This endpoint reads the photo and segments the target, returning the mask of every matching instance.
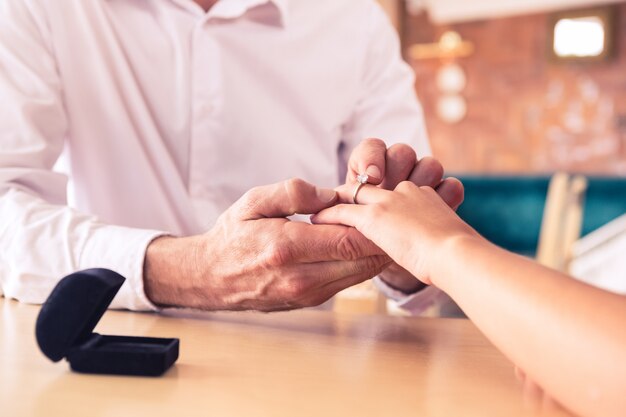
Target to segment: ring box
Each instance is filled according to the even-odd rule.
[[[145,376],[159,376],[166,372],[177,360],[179,353],[179,339],[102,335],[92,332],[126,279],[115,272],[105,269],[91,269],[72,274],[62,279],[53,290],[40,311],[36,325],[36,339],[43,354],[56,363],[66,357],[73,371],[82,373]]]

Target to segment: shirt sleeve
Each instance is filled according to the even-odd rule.
[[[159,231],[134,229],[103,224],[95,217],[80,213],[66,205],[67,177],[53,171],[53,167],[62,151],[68,132],[67,116],[64,110],[61,82],[57,72],[51,43],[44,16],[32,0],[1,0],[0,5],[0,295],[29,303],[42,303],[62,276],[82,269],[100,267],[113,269],[127,278],[111,307],[139,310],[155,309],[143,292],[143,262],[148,244],[163,233]]]
[[[379,277],[375,277],[374,282],[379,291],[382,293],[394,303],[395,307],[412,315],[424,317],[465,317],[464,313],[452,299],[447,294],[435,287],[430,286],[413,294],[406,294],[392,288],[388,285]]]
[[[415,149],[419,158],[431,155],[422,107],[416,96],[414,72],[402,58],[399,37],[384,11],[377,3],[372,1],[370,7],[367,42],[362,80],[362,93],[358,100],[350,121],[344,128],[344,147],[342,153],[342,161],[345,167],[351,152],[365,138],[379,138],[385,140],[388,146],[397,143],[406,143]],[[414,315],[448,315],[449,310],[456,313],[455,304],[447,295],[436,288],[430,287],[411,295],[404,294],[391,288],[378,276],[374,281],[379,290],[396,303],[397,307]],[[341,181],[346,177],[343,169]]]

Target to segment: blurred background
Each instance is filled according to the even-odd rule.
[[[401,34],[405,57],[414,69],[417,77],[416,90],[423,104],[434,152],[451,171],[459,172],[494,173],[546,173],[561,170],[607,174],[626,174],[626,31],[621,30],[626,22],[626,2],[612,2],[593,0],[472,0],[380,0]],[[426,47],[440,42],[440,50]]]
[[[561,270],[593,285],[626,294],[626,183],[626,1],[576,0],[379,0],[397,29],[401,40],[404,57],[416,74],[415,89],[423,107],[434,156],[441,160],[448,173],[459,177],[465,183],[466,197],[458,214],[490,240],[512,251],[535,258],[547,266]]]

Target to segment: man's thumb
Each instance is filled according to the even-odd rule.
[[[290,216],[294,214],[314,214],[335,204],[337,200],[337,194],[334,190],[317,187],[301,179],[296,178],[266,186],[257,187],[249,191],[236,203],[239,207],[241,213],[244,218],[249,220],[263,218],[280,218]]]

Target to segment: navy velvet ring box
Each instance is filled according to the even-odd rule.
[[[64,278],[58,283],[41,309],[36,324],[36,338],[43,353],[55,363],[66,357],[72,370],[83,373],[147,376],[159,376],[169,369],[179,357],[179,339],[174,339],[101,335],[92,331],[105,312],[125,280],[123,276],[107,269],[91,269],[72,274]]]

